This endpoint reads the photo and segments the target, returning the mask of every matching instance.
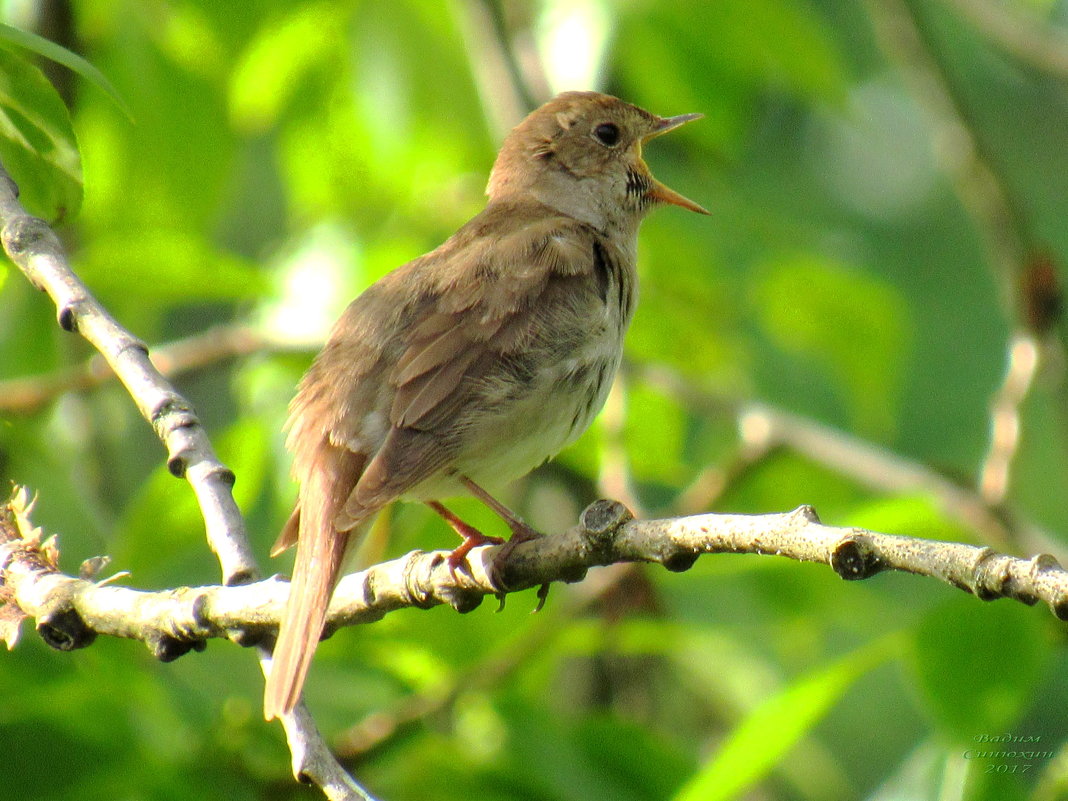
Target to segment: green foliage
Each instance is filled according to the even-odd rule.
[[[1043,636],[1042,623],[1018,605],[996,604],[988,608],[978,608],[966,599],[954,599],[927,612],[916,630],[913,663],[921,688],[929,702],[928,707],[941,729],[958,741],[975,747],[975,735],[998,736],[1009,730],[1025,711],[1033,688],[1048,663],[1049,644]],[[1029,745],[1020,747],[1010,744],[1001,750],[1045,750]]]
[[[76,213],[81,202],[82,180],[77,144],[68,113],[55,90],[38,69],[20,56],[0,46],[0,160],[22,188],[22,200],[32,213],[56,221]]]
[[[0,162],[13,173],[29,211],[56,223],[77,271],[118,320],[155,347],[229,323],[253,325],[280,347],[210,362],[175,376],[237,478],[235,493],[263,562],[294,497],[282,427],[292,390],[331,323],[350,298],[388,270],[434,247],[479,209],[495,149],[511,119],[510,74],[497,68],[501,44],[487,9],[496,9],[530,93],[541,96],[538,63],[553,77],[591,56],[590,76],[564,88],[601,88],[664,115],[700,111],[706,118],[648,145],[644,156],[659,179],[713,211],[709,218],[660,208],[642,225],[640,305],[626,344],[629,362],[671,370],[631,373],[607,414],[555,462],[503,492],[503,499],[548,531],[570,525],[590,500],[625,481],[651,516],[703,509],[758,514],[813,503],[827,523],[984,545],[1026,556],[1068,542],[1068,423],[1062,355],[1051,342],[1020,414],[1020,446],[1000,518],[1013,527],[1008,541],[989,542],[970,512],[922,477],[937,474],[971,499],[990,441],[990,410],[1022,299],[986,249],[1013,231],[989,231],[951,177],[967,154],[910,79],[923,60],[905,59],[873,16],[890,5],[914,8],[989,163],[1021,217],[1023,244],[1049,254],[1059,274],[1068,252],[1068,152],[1056,132],[1068,129],[1066,87],[933,0],[889,4],[826,0],[449,2],[319,0],[230,4],[194,0],[102,3],[73,2],[74,54],[24,33],[33,26],[9,3],[0,26]],[[1059,759],[1035,760],[1027,773],[992,772],[962,754],[981,735],[1041,736],[1042,749],[1062,751],[1068,687],[1063,625],[1041,608],[982,602],[929,579],[893,574],[845,584],[826,567],[721,553],[679,576],[651,567],[554,589],[540,614],[527,594],[460,616],[446,609],[410,610],[335,635],[320,648],[306,694],[328,737],[366,720],[399,728],[355,762],[354,773],[384,799],[506,800],[762,798],[777,801],[942,798],[1054,801],[1066,783]],[[262,680],[253,656],[225,641],[161,666],[138,644],[102,640],[75,654],[52,653],[31,634],[0,659],[0,739],[10,744],[1,799],[298,798],[280,728],[260,720]],[[118,384],[57,394],[31,410],[10,408],[11,384],[0,383],[0,476],[40,491],[34,522],[59,535],[63,567],[105,552],[130,586],[153,589],[218,580],[192,492],[165,469],[163,450]],[[92,355],[83,342],[58,330],[53,306],[5,261],[0,264],[0,380],[60,376]],[[456,538],[424,507],[400,504],[379,523],[363,556],[382,560],[416,548],[450,548]],[[760,416],[738,417],[754,400],[837,436],[819,448],[760,449]],[[479,503],[457,499],[455,511],[489,533],[506,533]],[[867,469],[845,467],[830,450],[843,444]],[[43,57],[65,64],[54,90]],[[1031,3],[1029,13],[1056,16],[1056,4]],[[289,556],[266,569],[287,572]]]
[[[838,702],[854,681],[878,662],[890,655],[891,640],[882,640],[800,678],[762,703],[736,727],[729,738],[721,744],[714,758],[697,772],[674,798],[678,801],[723,801],[738,797],[766,774],[820,719],[834,703]]]

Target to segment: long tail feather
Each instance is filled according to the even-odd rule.
[[[329,602],[340,575],[346,552],[355,531],[339,531],[333,522],[359,472],[352,460],[355,455],[326,445],[314,470],[310,470],[301,487],[298,547],[285,615],[281,623],[264,694],[264,715],[267,720],[288,713],[296,705],[324,627]]]

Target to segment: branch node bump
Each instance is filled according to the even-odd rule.
[[[821,524],[820,518],[817,512],[813,506],[808,504],[802,504],[788,514],[792,517],[807,523]]]
[[[75,307],[76,303],[64,304],[59,308],[57,316],[57,321],[60,328],[64,331],[70,333],[75,333],[77,330],[77,316]]]
[[[988,564],[994,559],[1000,555],[989,546],[983,546],[978,553],[972,567],[973,586],[962,585],[958,582],[954,582],[963,589],[970,591],[979,599],[985,601],[991,601],[1005,596],[1004,587],[1008,579],[1007,571],[1004,569],[992,579],[988,579],[984,574],[991,572],[997,565]]]
[[[414,551],[408,554],[403,571],[403,579],[405,591],[415,607],[428,610],[434,606],[435,602],[429,589],[430,582],[424,581],[422,576],[417,575],[419,568],[423,566],[424,560],[419,558],[420,552]],[[428,564],[431,572],[445,561],[443,556],[439,553],[435,554]]]
[[[450,606],[456,611],[461,614],[469,613],[481,605],[485,596],[477,593],[460,591],[447,593],[446,598]]]
[[[135,351],[143,355],[147,355],[149,351],[147,344],[143,341],[133,336],[129,336],[124,338],[116,354],[116,358],[130,351]]]
[[[226,577],[224,584],[226,586],[239,586],[254,583],[258,578],[254,571],[250,569],[239,570]]]
[[[690,551],[680,551],[668,555],[662,562],[664,568],[671,572],[684,572],[688,570],[696,563],[699,553]]]
[[[64,606],[53,611],[47,612],[39,617],[36,627],[37,631],[46,644],[59,651],[71,651],[88,646],[96,639],[96,633],[89,628],[76,610],[70,607]]]
[[[167,461],[167,467],[169,472],[175,477],[180,479],[185,477],[187,469],[188,463],[185,452],[170,456]]]
[[[846,536],[837,542],[831,554],[830,565],[835,572],[844,580],[862,580],[870,577],[881,571],[882,566],[877,556],[872,550],[867,537],[855,533]]]
[[[1057,618],[1064,621],[1068,621],[1068,594],[1061,593],[1055,600],[1051,601],[1050,606],[1051,610]]]
[[[236,482],[236,475],[232,470],[224,466],[220,465],[213,468],[209,473],[210,476],[217,479],[228,486],[233,487]]]
[[[155,658],[162,662],[167,663],[173,661],[192,650],[203,651],[206,647],[206,642],[202,640],[190,640],[182,639],[168,635],[152,634],[145,638],[146,645]]]
[[[588,506],[583,512],[580,520],[583,530],[591,541],[595,541],[602,544],[610,541],[615,532],[623,525],[633,519],[632,513],[620,502],[607,499],[599,499]]]
[[[44,220],[26,215],[16,217],[7,224],[0,235],[6,250],[14,257],[22,256],[40,242],[46,242],[50,249],[59,249],[59,239]]]
[[[190,405],[181,398],[169,393],[150,411],[150,422],[158,431],[162,420],[172,415],[180,416],[178,420],[170,422],[174,428],[188,427],[197,425],[198,421]]]

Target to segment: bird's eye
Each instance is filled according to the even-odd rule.
[[[599,142],[608,147],[613,146],[619,142],[620,132],[618,126],[610,122],[606,122],[597,125],[593,131],[594,136]]]

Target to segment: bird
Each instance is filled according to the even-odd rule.
[[[485,536],[446,508],[441,500],[470,493],[491,508],[513,532],[509,545],[540,535],[486,491],[526,474],[578,437],[601,409],[621,360],[623,338],[635,309],[637,235],[640,222],[653,207],[666,203],[707,215],[707,210],[656,180],[643,159],[641,147],[651,139],[703,116],[695,113],[663,118],[615,97],[591,91],[561,93],[529,114],[506,136],[490,173],[485,207],[439,247],[383,276],[350,303],[300,382],[289,411],[286,443],[299,489],[295,507],[272,550],[272,557],[296,544],[294,567],[265,688],[264,715],[267,720],[289,713],[298,702],[346,555],[382,509],[399,499],[426,503],[464,539],[448,558],[454,572],[474,546],[503,540]]]

